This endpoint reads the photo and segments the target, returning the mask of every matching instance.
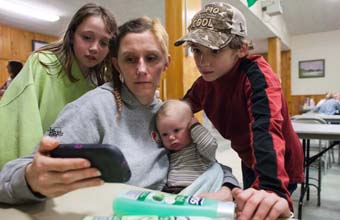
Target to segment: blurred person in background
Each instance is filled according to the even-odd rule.
[[[320,100],[320,101],[314,109],[313,111],[317,113],[320,113],[330,115],[335,115],[340,113],[340,97],[339,93],[332,93],[330,92],[326,94],[324,101]]]
[[[7,66],[7,70],[9,74],[9,78],[8,79],[0,88],[0,97],[1,97],[9,86],[12,81],[17,75],[21,70],[23,66],[23,65],[20,61],[14,60],[9,60]]]

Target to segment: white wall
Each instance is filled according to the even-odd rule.
[[[291,81],[292,95],[320,94],[324,94],[328,91],[340,92],[340,30],[335,31],[303,35],[293,36],[291,38]],[[316,59],[325,59],[325,78],[298,78],[298,62],[304,60],[313,60]]]
[[[261,5],[261,1],[257,1],[254,5],[249,8],[247,6],[247,0],[218,0],[229,3],[239,9],[244,15],[246,19],[247,23],[248,35],[248,39],[252,40],[255,48],[251,53],[263,53],[267,52],[267,48],[268,44],[267,39],[271,37],[279,37],[281,40],[283,49],[286,50],[290,47],[290,37],[287,31],[286,24],[284,20],[282,15],[272,16],[272,17],[263,12]],[[202,0],[202,5],[209,3],[216,2],[217,0]]]
[[[268,36],[268,37],[272,37],[276,36],[280,38],[282,43],[286,49],[290,47],[290,36],[287,29],[285,20],[284,20],[282,15],[269,16],[267,13],[262,11],[262,8],[261,1],[257,1],[254,5],[249,8],[249,10],[263,22],[270,30],[273,34],[272,36]],[[246,5],[247,5],[247,1],[245,0],[240,0]],[[262,39],[266,42],[267,41],[267,37]],[[265,51],[263,51],[263,52],[267,51],[267,47]]]
[[[118,22],[118,24],[122,24],[122,23],[135,18],[142,16],[147,16],[151,18],[158,18],[164,26],[165,24],[165,0],[139,0],[141,1],[135,0],[121,0],[117,1],[103,1],[108,3],[106,7],[110,8],[115,16]],[[115,2],[118,2],[119,7],[115,6],[118,4]],[[90,2],[92,1],[87,1]]]

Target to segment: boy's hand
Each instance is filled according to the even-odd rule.
[[[237,220],[263,219],[270,220],[275,220],[279,218],[289,218],[290,214],[290,210],[288,204],[286,200],[278,196],[274,193],[272,193],[262,190],[258,190],[251,188],[244,190],[235,187],[232,191],[233,196],[237,205],[237,209],[236,214]]]

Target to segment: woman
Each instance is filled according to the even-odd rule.
[[[28,59],[21,72],[2,98],[0,104],[0,138],[1,142],[0,151],[0,168],[8,161],[24,155],[30,154],[39,141],[45,131],[46,132],[54,121],[59,113],[66,104],[73,101],[88,91],[104,83],[106,77],[111,71],[111,56],[109,56],[109,48],[110,40],[116,31],[117,27],[114,16],[107,10],[100,6],[90,3],[85,5],[78,10],[73,17],[67,29],[63,38],[59,41],[46,46],[33,53]]]
[[[7,187],[0,188],[0,202],[11,203],[19,203],[43,200],[47,197],[55,197],[79,188],[94,186],[102,184],[99,171],[91,166],[87,160],[79,158],[75,159],[50,158],[48,152],[57,147],[59,143],[97,143],[114,144],[118,146],[124,154],[132,171],[132,175],[129,184],[160,190],[165,184],[168,166],[168,161],[165,149],[158,146],[151,137],[150,121],[162,103],[155,96],[155,92],[160,82],[162,72],[167,69],[170,59],[168,53],[168,36],[159,21],[144,17],[127,22],[119,28],[115,58],[113,60],[114,65],[118,71],[114,71],[114,83],[107,83],[89,92],[64,108],[52,128],[60,128],[60,132],[54,138],[44,137],[35,155],[18,159],[7,164],[0,174],[0,183],[6,183]],[[230,195],[230,190],[225,187],[221,190],[228,190]]]

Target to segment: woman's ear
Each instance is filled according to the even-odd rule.
[[[167,71],[168,68],[171,62],[171,57],[172,56],[168,55],[166,64],[164,65],[163,72],[166,71]]]
[[[115,70],[116,69],[119,73],[119,78],[122,83],[124,83],[124,80],[123,75],[119,67],[118,63],[118,59],[115,57],[113,57],[112,60],[112,64]]]

